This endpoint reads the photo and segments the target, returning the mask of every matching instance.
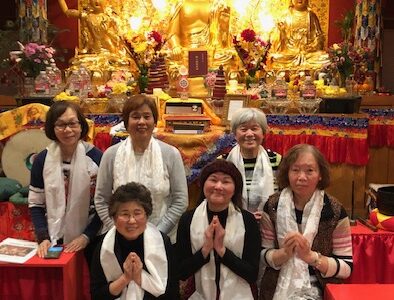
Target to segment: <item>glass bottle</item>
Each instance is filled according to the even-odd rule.
[[[301,88],[301,96],[305,99],[315,99],[316,97],[316,87],[311,78],[311,76],[307,76],[306,75],[305,80]]]
[[[40,71],[40,73],[35,79],[35,85],[34,83],[35,89],[35,93],[41,95],[49,95],[50,87],[49,77],[47,76],[46,71]]]
[[[79,69],[79,75],[81,82],[81,89],[80,93],[82,97],[87,97],[89,93],[92,89],[91,84],[91,79],[89,71],[82,65]]]
[[[279,76],[276,80],[272,88],[272,97],[278,99],[287,99],[287,92],[288,88],[287,84],[284,79],[283,76]]]
[[[346,90],[349,95],[349,96],[353,96],[357,94],[356,87],[357,84],[355,80],[354,81],[354,76],[355,75],[351,74],[350,75],[346,80]]]
[[[52,94],[56,93],[57,88],[56,77],[55,73],[53,72],[52,67],[46,67],[46,73],[49,79],[50,87],[50,93]]]
[[[56,76],[55,79],[56,77],[56,85],[59,86],[61,85],[62,81],[62,72],[56,65],[56,63],[51,63],[52,70]]]
[[[68,78],[67,83],[67,88],[70,95],[80,96],[82,88],[82,83],[81,79],[77,70],[73,70],[71,74]]]

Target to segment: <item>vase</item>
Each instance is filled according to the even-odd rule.
[[[148,85],[148,75],[146,74],[140,74],[139,78],[138,79],[138,84],[140,92],[141,93],[145,93],[146,91],[146,89]]]
[[[341,88],[345,88],[346,86],[346,80],[348,76],[344,73],[343,72],[339,72],[338,75],[338,86]]]
[[[34,88],[34,77],[23,77],[23,78],[20,83],[19,89],[19,93],[22,98],[32,96],[30,95],[34,94],[35,89]]]
[[[252,76],[248,74],[246,77],[246,88],[248,89],[257,87],[259,84],[259,80],[256,76]]]

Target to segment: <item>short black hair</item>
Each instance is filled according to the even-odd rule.
[[[119,186],[115,191],[111,197],[110,200],[108,209],[110,217],[113,218],[116,214],[120,204],[122,203],[135,202],[142,206],[147,216],[150,216],[152,213],[152,199],[151,194],[148,188],[141,184],[136,182],[131,182],[124,185]]]
[[[69,108],[76,112],[79,121],[82,129],[80,139],[83,140],[87,135],[89,128],[88,124],[83,113],[79,105],[69,101],[57,101],[52,104],[46,115],[45,129],[45,133],[48,138],[54,141],[58,141],[55,132],[55,123],[61,115],[63,115],[65,111]]]

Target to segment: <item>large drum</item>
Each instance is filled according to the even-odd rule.
[[[47,147],[51,141],[47,138],[44,131],[40,129],[26,129],[12,136],[6,143],[2,152],[1,159],[3,171],[7,177],[18,180],[23,186],[27,186],[30,181],[30,172],[35,156],[41,151]]]

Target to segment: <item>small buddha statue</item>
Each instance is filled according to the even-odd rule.
[[[92,53],[97,54],[102,52],[117,53],[123,49],[124,45],[122,40],[117,33],[117,28],[114,20],[114,16],[108,14],[105,10],[105,5],[104,0],[88,0],[88,6],[80,9],[69,9],[66,0],[58,0],[60,7],[67,17],[72,17],[80,19],[81,31],[81,46],[80,53]]]
[[[324,46],[324,35],[321,29],[319,20],[315,13],[308,6],[308,0],[290,0],[289,8],[282,21],[278,23],[272,34],[271,39],[272,43],[270,57],[271,67],[274,69],[286,69],[290,70],[301,69],[310,69],[315,70],[320,68],[325,64],[329,62],[328,54],[323,50]]]
[[[178,5],[170,21],[169,30],[169,46],[172,51],[172,60],[187,62],[184,57],[187,57],[187,50],[198,49],[206,49],[208,52],[208,58],[211,63],[209,67],[217,68],[221,65],[229,63],[234,53],[231,37],[229,32],[230,24],[230,8],[222,4],[218,5],[214,8],[212,2],[208,0],[185,0]]]

